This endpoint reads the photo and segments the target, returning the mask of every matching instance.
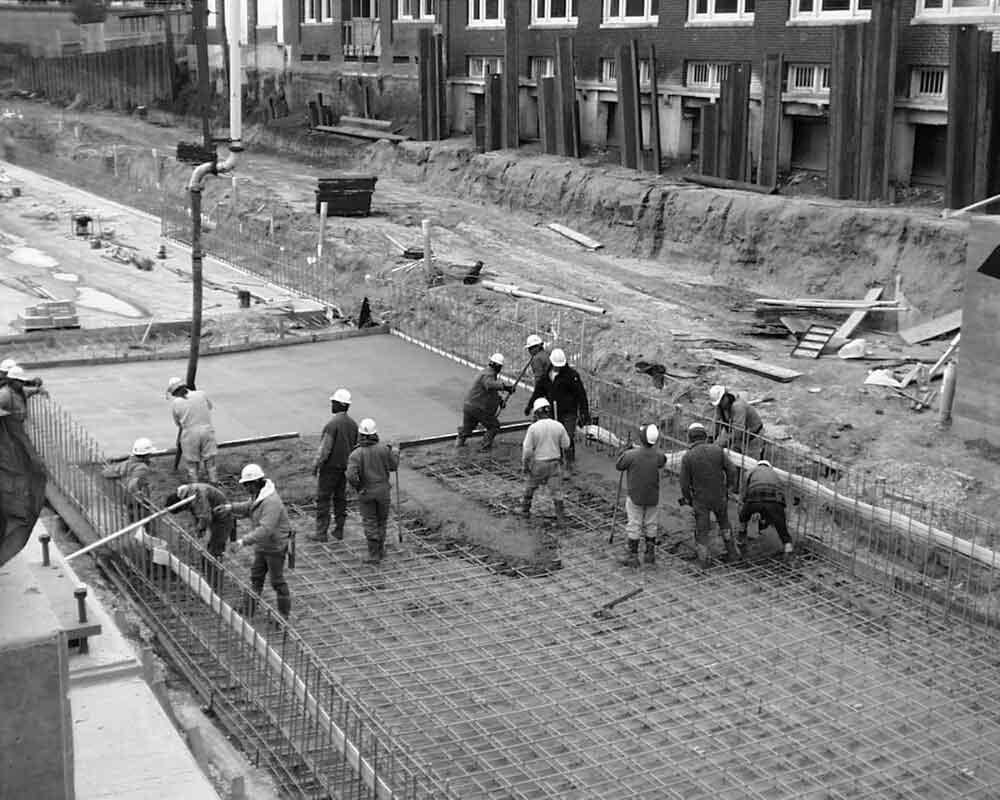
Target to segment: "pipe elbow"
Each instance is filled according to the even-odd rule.
[[[217,166],[215,162],[207,162],[197,166],[193,171],[188,186],[189,191],[201,191],[204,187],[204,181],[210,174],[215,174],[217,170]]]

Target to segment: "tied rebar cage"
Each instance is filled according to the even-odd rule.
[[[106,567],[118,576],[155,627],[175,659],[252,759],[274,772],[288,791],[302,798],[449,798],[447,791],[433,775],[397,746],[389,732],[358,699],[348,695],[309,645],[225,563],[210,556],[201,543],[169,517],[161,517],[105,545]],[[75,419],[46,396],[31,398],[28,431],[47,468],[49,480],[95,531],[102,535],[120,529],[157,509],[146,500],[127,495],[119,482],[101,477],[106,460],[98,444]]]

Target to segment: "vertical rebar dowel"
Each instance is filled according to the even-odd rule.
[[[41,544],[42,552],[42,566],[50,566],[50,554],[49,547],[51,536],[46,532],[42,532],[39,536],[39,540]]]
[[[87,588],[83,584],[74,589],[74,596],[77,602],[78,622],[82,624],[87,622],[87,615],[86,606]]]

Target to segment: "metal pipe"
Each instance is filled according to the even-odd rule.
[[[66,556],[64,560],[68,562],[76,558],[116,539],[168,513],[172,513],[194,501],[195,496],[191,495],[168,507],[155,512],[87,546]]]
[[[955,361],[949,361],[945,366],[942,386],[938,422],[942,425],[946,425],[951,422],[953,405],[955,396],[957,373],[957,367]]]
[[[977,209],[991,204],[1000,200],[1000,195],[995,195],[955,210],[946,210],[942,212],[941,216],[945,219],[951,218]]]
[[[521,297],[559,306],[567,307],[586,312],[604,315],[607,309],[599,306],[548,296],[519,289],[516,284],[506,284],[488,280],[483,280],[479,283],[487,289],[512,296]]]

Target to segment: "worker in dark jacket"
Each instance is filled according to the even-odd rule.
[[[730,487],[735,485],[736,471],[730,464],[724,450],[716,444],[709,443],[706,428],[701,423],[693,423],[688,430],[689,448],[682,457],[680,474],[681,504],[692,506],[694,514],[696,550],[700,564],[706,568],[709,563],[709,537],[711,529],[710,514],[715,516],[730,561],[735,563],[740,557],[734,541],[728,516],[728,494]]]
[[[565,427],[570,440],[570,446],[564,455],[564,462],[567,468],[571,469],[575,461],[575,431],[578,424],[582,426],[589,424],[590,420],[589,404],[586,392],[579,374],[574,368],[568,365],[566,355],[562,349],[555,348],[549,356],[551,364],[550,370],[538,381],[524,413],[529,414],[534,401],[540,397],[546,397],[555,410],[555,418]]]
[[[317,476],[315,533],[308,536],[311,541],[326,541],[330,518],[331,496],[333,502],[334,538],[341,541],[344,537],[344,527],[347,513],[346,492],[346,472],[349,455],[357,444],[358,426],[348,413],[351,401],[350,391],[340,387],[330,398],[332,416],[323,429],[318,455],[313,465],[313,474]]]
[[[380,442],[374,420],[365,418],[359,425],[358,445],[350,454],[347,470],[347,480],[357,492],[368,552],[365,563],[378,564],[384,556],[387,523],[391,502],[390,474],[397,470],[399,462],[399,450]]]
[[[225,509],[228,499],[225,493],[216,486],[206,483],[193,483],[179,485],[176,490],[165,498],[164,506],[169,508],[185,498],[194,496],[193,502],[185,507],[193,515],[196,524],[195,531],[198,538],[202,538],[208,531],[209,537],[206,547],[208,554],[218,562],[222,561],[227,543],[236,539],[236,520],[232,513]],[[217,565],[202,557],[202,570],[212,587],[218,589],[221,575]],[[185,509],[178,509],[171,513],[178,513]]]
[[[9,364],[5,373],[3,383],[0,387],[0,409],[6,411],[9,415],[22,424],[26,422],[28,414],[28,398],[35,394],[47,394],[47,390],[42,387],[41,379],[29,376],[21,365]]]
[[[656,425],[650,424],[640,428],[640,445],[625,451],[619,458],[616,464],[617,469],[626,473],[628,485],[626,501],[628,553],[622,565],[635,568],[639,567],[638,550],[640,540],[645,539],[644,563],[655,564],[655,551],[658,523],[660,469],[666,464],[666,456],[655,447],[659,437],[659,430]]]
[[[786,516],[786,499],[784,485],[770,463],[762,459],[749,473],[741,495],[741,504],[739,514],[741,543],[745,541],[747,533],[747,524],[754,515],[758,515],[760,529],[773,525],[783,545],[784,559],[787,563],[794,558],[794,546],[788,530]]]
[[[238,550],[249,545],[254,545],[254,559],[250,571],[251,588],[257,597],[262,592],[265,578],[269,577],[277,599],[277,611],[285,618],[289,618],[291,607],[291,595],[284,575],[285,561],[294,535],[286,509],[272,481],[267,479],[259,464],[248,464],[242,469],[239,481],[250,497],[246,502],[230,503],[216,508],[217,513],[228,511],[239,517],[249,517],[253,527],[250,532],[235,541],[234,548]],[[245,599],[244,612],[252,618],[256,609],[256,601],[251,597]]]
[[[499,376],[504,364],[504,356],[495,352],[491,357],[487,367],[478,374],[464,401],[462,423],[458,429],[457,446],[463,446],[467,438],[480,423],[486,430],[480,450],[487,451],[491,448],[494,440],[500,429],[498,414],[501,408],[500,391],[507,391],[509,395],[514,389],[513,385],[505,385]]]
[[[715,444],[758,459],[762,457],[765,443],[762,435],[764,426],[758,410],[741,397],[732,393],[728,388],[722,385],[713,385],[709,391],[710,401],[716,410],[715,421]]]
[[[118,479],[123,485],[127,495],[129,521],[134,522],[146,515],[147,506],[144,504],[149,501],[150,493],[151,459],[155,449],[151,440],[145,437],[140,437],[134,441],[130,456],[126,461],[106,465],[102,471],[103,478]]]
[[[536,387],[541,378],[550,370],[551,366],[549,354],[545,349],[543,341],[539,335],[532,334],[527,337],[525,348],[528,351],[530,360],[529,364],[533,377],[533,382]]]

